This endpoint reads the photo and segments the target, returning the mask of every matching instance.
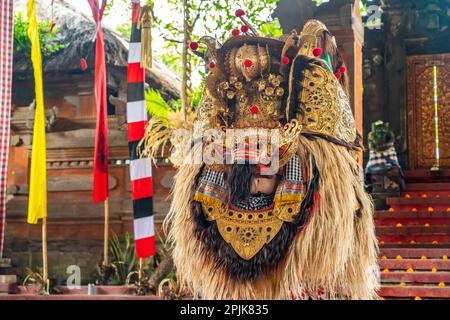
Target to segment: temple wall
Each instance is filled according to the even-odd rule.
[[[78,77],[62,76],[58,79],[54,77],[46,85],[46,119],[53,122],[46,134],[47,150],[48,207],[47,226],[49,265],[49,278],[66,278],[65,271],[68,266],[74,264],[80,266],[84,283],[95,279],[96,264],[102,262],[103,246],[104,216],[103,203],[93,204],[92,200],[93,174],[93,162],[95,131],[95,103],[92,80]],[[34,269],[42,265],[41,224],[31,225],[26,222],[27,217],[29,174],[34,110],[30,110],[28,106],[33,96],[30,92],[33,81],[20,80],[13,86],[15,90],[13,104],[11,148],[8,173],[8,196],[6,222],[6,242],[5,255],[12,259],[13,266],[21,266],[17,271],[19,275],[24,274],[25,268],[30,267]],[[126,232],[133,234],[132,204],[129,176],[127,130],[122,113],[108,116],[109,138],[109,185],[110,235],[115,234],[123,236]],[[160,163],[157,167],[153,167],[155,223],[160,226],[168,210],[169,202],[167,198],[170,191],[174,169],[166,163]],[[53,106],[57,107],[56,118],[51,120]]]

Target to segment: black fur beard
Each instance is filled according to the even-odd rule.
[[[301,213],[293,223],[283,223],[281,229],[271,241],[263,246],[261,250],[250,260],[244,260],[235,252],[231,245],[226,242],[222,237],[219,232],[215,221],[208,221],[205,217],[200,203],[196,201],[192,201],[192,210],[196,227],[196,234],[197,240],[201,241],[203,253],[210,257],[213,263],[215,268],[223,270],[231,279],[238,281],[253,281],[263,275],[272,272],[286,256],[288,250],[294,238],[298,232],[305,225],[309,218],[313,202],[313,193],[317,190],[317,186],[312,183],[306,196],[307,201],[302,204]],[[230,174],[227,179],[227,185],[236,191],[230,195],[233,199],[232,204],[237,199],[241,199],[245,200],[250,194],[251,179],[255,170],[245,165],[233,165]],[[197,176],[194,188],[195,190],[203,168],[202,168]],[[245,187],[239,185],[239,181],[243,182]]]

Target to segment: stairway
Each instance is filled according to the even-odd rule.
[[[429,172],[406,172],[406,189],[400,197],[388,198],[386,202],[390,208],[385,211],[376,211],[375,216],[375,221],[380,250],[381,289],[379,293],[382,299],[450,299],[450,249],[450,179],[439,175],[433,175]]]

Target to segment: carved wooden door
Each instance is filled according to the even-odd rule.
[[[439,54],[437,55],[425,55],[409,56],[407,61],[408,65],[408,140],[409,165],[410,169],[429,169],[437,164],[442,168],[450,168],[450,54]]]

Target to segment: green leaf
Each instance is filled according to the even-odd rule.
[[[164,99],[159,92],[151,88],[145,92],[145,96],[147,111],[150,115],[154,116],[160,119],[161,121],[166,122],[168,121],[168,114],[170,107],[168,103]]]

